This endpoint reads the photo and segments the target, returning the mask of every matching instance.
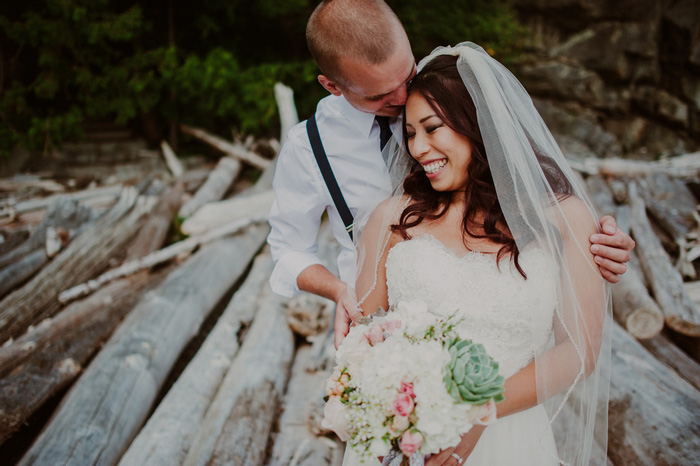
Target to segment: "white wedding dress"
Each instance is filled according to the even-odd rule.
[[[499,362],[501,376],[508,378],[530,363],[536,355],[542,353],[550,341],[558,278],[556,266],[542,250],[533,248],[527,249],[520,254],[519,263],[528,276],[526,281],[507,257],[497,264],[496,255],[473,252],[460,257],[430,234],[396,244],[389,252],[386,266],[389,306],[402,301],[419,300],[426,302],[431,312],[446,317],[455,313],[464,318],[456,328],[461,337],[483,344],[489,354]],[[470,466],[543,466],[558,464],[553,436],[544,407],[539,406],[502,418],[485,429],[471,455],[463,464]],[[350,448],[346,448],[344,466],[361,464]]]

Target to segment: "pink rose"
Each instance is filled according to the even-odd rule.
[[[409,416],[413,410],[415,405],[413,398],[409,394],[405,393],[399,393],[395,401],[394,406],[394,411],[396,415],[403,416]]]
[[[341,441],[346,441],[349,439],[349,435],[347,431],[348,424],[347,413],[347,409],[338,397],[330,397],[324,407],[324,417],[322,421],[322,427],[335,432]]]
[[[414,392],[412,383],[408,383],[402,382],[401,385],[400,391],[407,394],[413,398],[416,396]]]
[[[380,342],[384,341],[383,329],[382,329],[381,325],[375,325],[365,334],[371,346],[373,346]]]
[[[391,429],[395,432],[400,432],[404,431],[408,428],[409,424],[409,418],[406,416],[395,415],[391,425]]]
[[[418,432],[413,432],[409,430],[402,435],[400,442],[400,449],[405,456],[410,456],[417,451],[418,451],[423,441],[423,436]]]
[[[384,324],[385,330],[389,333],[393,332],[395,330],[400,328],[401,326],[401,321],[397,320],[391,320],[393,321],[389,321]]]

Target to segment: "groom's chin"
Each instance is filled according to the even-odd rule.
[[[386,106],[375,112],[374,113],[379,116],[397,117],[401,115],[405,106]]]

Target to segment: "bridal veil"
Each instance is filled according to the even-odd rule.
[[[560,279],[551,340],[546,351],[535,357],[537,399],[546,409],[557,443],[556,451],[547,452],[564,465],[588,465],[594,442],[604,449],[607,444],[607,410],[610,368],[610,306],[609,290],[589,255],[589,237],[579,233],[582,225],[598,227],[597,216],[578,177],[569,166],[553,137],[535,108],[528,94],[513,74],[480,47],[469,41],[453,47],[439,47],[418,64],[419,73],[426,64],[439,55],[456,55],[459,74],[477,109],[478,121],[499,201],[511,233],[520,251],[535,245],[545,250],[558,266]],[[385,149],[395,187],[394,196],[373,214],[367,212],[356,215],[356,225],[368,225],[355,235],[358,255],[358,278],[356,290],[359,303],[375,288],[378,268],[384,266],[391,224],[396,222],[407,201],[402,195],[401,182],[414,164],[401,143],[393,140]],[[559,196],[560,190],[547,171],[556,166],[573,188],[568,196]]]

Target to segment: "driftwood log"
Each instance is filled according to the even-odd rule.
[[[121,253],[139,227],[142,217],[151,210],[155,201],[152,197],[139,197],[134,189],[126,189],[118,204],[75,240],[26,284],[13,292],[0,302],[0,342],[19,336],[31,325],[56,313],[61,306],[57,299],[58,294],[66,285],[70,286],[83,282],[101,271],[111,258]]]
[[[657,360],[663,363],[674,370],[678,375],[686,380],[698,390],[700,391],[700,364],[686,353],[680,349],[663,333],[651,339],[640,342],[649,352],[655,356]]]
[[[259,217],[261,213],[267,216],[274,198],[274,191],[268,190],[255,194],[246,195],[240,194],[229,199],[216,202],[210,202],[201,206],[193,215],[185,220],[181,226],[181,230],[184,234],[191,235],[195,235],[202,234],[219,226],[232,221],[246,218]]]
[[[283,144],[290,129],[297,124],[299,120],[293,96],[293,90],[281,83],[276,83],[274,86],[274,90],[280,118],[280,124],[281,128],[280,133],[280,140]]]
[[[613,311],[615,319],[628,331],[638,339],[647,339],[659,334],[663,328],[664,322],[664,316],[661,310],[649,293],[636,256],[633,250],[631,261],[627,265],[627,272],[620,277],[620,281],[611,287],[613,300]],[[619,227],[625,231],[629,228],[629,210],[615,204],[612,192],[606,182],[597,176],[590,176],[586,181],[587,190],[600,215],[612,215],[617,219]]]
[[[84,202],[89,204],[91,202],[105,202],[117,200],[122,193],[123,187],[120,185],[109,186],[89,189],[72,193],[66,193],[58,194],[44,198],[25,201],[9,207],[0,208],[0,217],[14,216],[38,210],[46,209],[57,200],[61,198],[65,198]]]
[[[80,227],[94,220],[94,215],[92,210],[78,203],[78,201],[66,198],[60,198],[50,205],[44,217],[41,222],[31,235],[29,239],[19,246],[6,254],[0,256],[0,268],[4,267],[37,250],[46,248],[47,233],[50,228],[61,228],[75,236]]]
[[[168,143],[164,139],[161,143],[161,151],[163,155],[166,165],[171,173],[175,178],[179,178],[183,175],[184,171],[182,164],[177,157],[175,153]]]
[[[572,167],[581,172],[590,175],[625,177],[640,177],[659,173],[674,177],[685,178],[692,178],[700,175],[700,152],[696,152],[679,156],[671,157],[659,161],[649,162],[617,158],[608,158],[604,159],[594,158],[588,158],[582,161],[569,160]]]
[[[684,289],[682,275],[673,267],[668,256],[653,231],[646,215],[644,201],[638,196],[636,183],[631,182],[629,186],[629,193],[631,212],[631,228],[637,244],[636,249],[642,269],[649,282],[655,298],[665,315],[665,322],[672,333],[673,339],[694,357],[700,360],[700,312]]]
[[[313,407],[320,402],[324,394],[325,380],[331,374],[330,370],[311,372],[307,371],[311,356],[311,346],[304,345],[297,350],[287,390],[283,404],[283,410],[278,422],[279,430],[273,437],[274,441],[271,454],[266,464],[270,466],[285,466],[293,464],[299,466],[334,465],[341,465],[344,449],[342,443],[325,436],[318,436],[309,429],[309,420]]]
[[[282,298],[272,293],[268,284],[263,289],[263,294],[256,317],[234,361],[209,409],[183,465],[211,465],[234,464],[238,466],[259,465],[263,463],[268,438],[274,422],[279,415],[278,408],[287,380],[289,367],[293,357],[294,347],[293,335],[286,322]]]
[[[145,420],[158,392],[182,349],[196,333],[207,315],[247,267],[252,257],[264,241],[267,231],[266,227],[254,227],[243,233],[206,246],[179,267],[156,289],[147,294],[138,304],[74,386],[51,421],[19,464],[75,464],[116,463]]]
[[[270,166],[271,161],[251,152],[242,144],[229,142],[217,136],[212,135],[201,129],[181,124],[180,128],[184,133],[192,136],[210,145],[220,151],[228,155],[238,159],[254,167],[261,169],[265,169]]]
[[[613,325],[612,377],[610,391],[608,438],[608,454],[615,465],[682,465],[697,464],[700,447],[700,418],[697,414],[700,403],[700,391],[658,360],[620,326]]]
[[[189,201],[182,206],[178,215],[182,218],[187,218],[194,214],[201,206],[210,202],[217,201],[222,198],[241,170],[241,163],[236,159],[232,157],[222,157],[215,168],[209,175],[206,181]]]
[[[143,464],[168,466],[182,464],[189,450],[210,405],[239,348],[240,333],[254,317],[263,285],[267,280],[272,269],[272,261],[269,254],[263,253],[257,257],[252,270],[219,319],[202,346],[164,398],[120,461],[120,465],[129,466],[136,464]]]
[[[52,319],[48,319],[10,345],[0,349],[0,386],[9,388],[0,392],[0,443],[21,426],[28,418],[52,396],[73,381],[87,361],[106,340],[130,310],[147,287],[155,283],[164,273],[165,269],[152,276],[145,272],[114,282],[89,298],[69,306]],[[127,252],[127,259],[144,254],[160,246],[165,240],[173,214],[179,205],[182,192],[181,186],[177,185],[161,196],[153,212],[139,231]]]

